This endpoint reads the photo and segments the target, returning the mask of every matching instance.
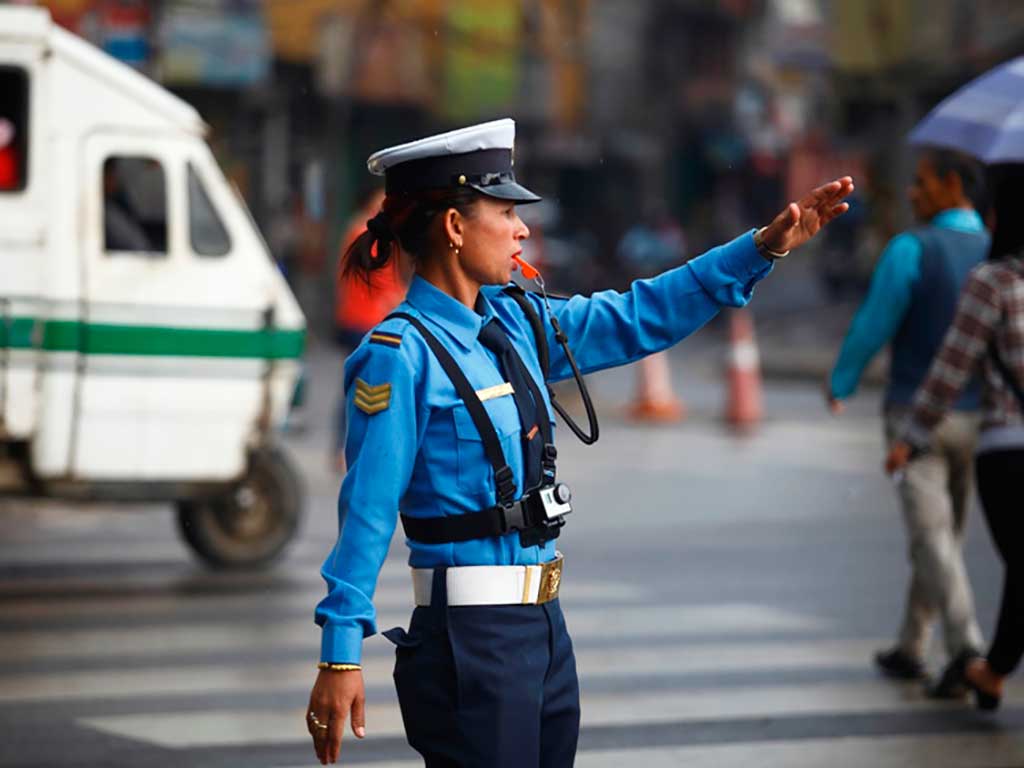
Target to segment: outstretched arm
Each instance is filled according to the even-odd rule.
[[[752,231],[654,278],[635,281],[627,292],[603,291],[589,297],[577,296],[552,302],[552,308],[584,373],[622,365],[671,346],[700,328],[724,306],[741,307],[750,300],[755,284],[771,271],[772,259],[757,249]],[[845,177],[815,189],[797,203],[792,203],[760,232],[764,247],[772,251],[783,252],[799,246],[815,235],[823,226],[849,208],[843,200],[853,189],[852,179]],[[545,323],[551,355],[550,380],[570,378],[572,372],[565,355],[557,344],[549,324]],[[545,309],[537,298],[539,312]]]

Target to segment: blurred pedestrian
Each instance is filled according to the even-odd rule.
[[[404,270],[401,259],[392,259],[385,268],[361,275],[345,271],[339,266],[334,303],[335,339],[342,353],[342,365],[367,332],[382,321],[404,298],[411,275],[407,265]],[[363,192],[358,201],[358,208],[351,217],[342,241],[341,254],[345,254],[359,236],[366,232],[367,222],[379,213],[384,200],[384,190],[372,188]],[[345,472],[345,456],[344,449],[346,425],[345,390],[340,389],[335,421],[334,462],[337,471]]]
[[[852,395],[868,362],[885,343],[892,345],[889,381],[884,400],[886,440],[892,441],[955,313],[957,297],[971,269],[983,261],[990,239],[972,200],[979,198],[984,183],[977,163],[961,155],[943,150],[926,150],[918,157],[915,177],[908,193],[918,226],[894,237],[883,252],[873,276],[869,292],[853,320],[825,390],[832,412],[842,411],[842,401]],[[962,555],[962,539],[972,491],[972,459],[977,430],[980,389],[977,381],[968,383],[932,436],[931,450],[918,456],[907,467],[898,488],[908,537],[911,576],[902,625],[896,646],[876,653],[875,662],[885,675],[899,679],[924,679],[926,650],[932,625],[940,619],[949,661],[938,681],[927,690],[934,698],[956,698],[965,693],[958,671],[965,659],[977,654],[983,640],[975,616],[973,597]]]
[[[514,206],[540,199],[517,182],[512,169],[513,121],[499,120],[386,149],[370,157],[370,171],[386,175],[386,203],[346,254],[346,268],[359,276],[385,268],[401,251],[415,258],[415,275],[401,309],[367,335],[345,365],[349,431],[346,447],[349,465],[338,500],[339,537],[321,569],[329,590],[315,612],[322,632],[320,671],[309,699],[305,724],[322,763],[336,761],[347,720],[358,738],[366,735],[365,688],[360,664],[363,639],[377,632],[372,595],[399,518],[409,547],[416,607],[408,630],[394,628],[384,635],[397,645],[394,678],[408,740],[430,766],[525,768],[572,766],[576,750],[580,713],[575,658],[558,599],[563,561],[554,544],[569,509],[568,487],[556,482],[552,405],[545,383],[605,369],[663,349],[701,327],[724,306],[744,305],[773,264],[846,209],[843,199],[854,187],[848,177],[822,186],[788,207],[770,223],[626,291],[565,298],[526,293],[509,282],[528,230]]]
[[[628,281],[651,277],[679,264],[684,260],[685,240],[683,230],[661,205],[655,205],[647,212],[642,220],[628,229],[617,246],[617,260],[627,274]],[[635,363],[635,387],[633,400],[626,411],[633,420],[670,424],[680,420],[686,415],[683,403],[673,390],[668,354],[663,351],[642,358]]]
[[[868,361],[884,344],[892,344],[889,384],[885,396],[885,427],[888,441],[906,416],[913,392],[920,385],[951,321],[959,293],[971,269],[983,261],[990,242],[982,220],[972,201],[980,196],[984,181],[976,162],[955,153],[930,149],[921,154],[907,195],[919,225],[899,234],[888,244],[871,279],[870,288],[854,319],[826,387],[826,397],[833,413],[842,412],[842,401],[853,393]],[[940,619],[949,661],[938,681],[927,690],[936,699],[962,696],[966,691],[956,671],[962,668],[965,659],[978,654],[982,641],[962,547],[973,484],[972,460],[977,430],[980,387],[977,381],[969,383],[932,437],[932,450],[908,464],[898,488],[908,540],[911,575],[899,638],[893,647],[880,651],[873,657],[882,673],[897,679],[926,679],[925,657],[932,627]]]
[[[885,465],[888,472],[905,471],[934,447],[934,435],[975,374],[981,373],[983,414],[975,461],[979,491],[988,527],[1005,568],[1005,580],[995,635],[985,657],[966,658],[960,669],[968,685],[974,689],[980,708],[993,709],[999,705],[1005,678],[1017,668],[1024,653],[1024,520],[1020,508],[1021,484],[1024,477],[1024,266],[1024,164],[995,166],[990,174],[995,224],[988,260],[972,271],[962,293],[953,322],[921,386],[917,389],[909,417],[900,425]]]

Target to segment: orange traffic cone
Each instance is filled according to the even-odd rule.
[[[728,381],[728,398],[726,406],[725,421],[736,429],[751,429],[759,423],[763,415],[759,355],[754,334],[753,323],[748,309],[736,309],[730,312],[730,349],[727,375]]]
[[[643,358],[635,364],[636,376],[636,392],[634,398],[627,411],[629,417],[636,421],[659,423],[675,423],[686,417],[686,406],[674,393],[671,383],[671,371],[668,360],[667,353],[663,351]]]

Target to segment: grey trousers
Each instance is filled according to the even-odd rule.
[[[908,537],[911,577],[898,646],[915,659],[925,658],[931,628],[936,619],[941,619],[946,651],[951,658],[966,648],[981,650],[983,641],[975,615],[973,597],[962,554],[962,539],[973,489],[973,461],[979,421],[975,413],[951,412],[935,430],[930,450],[909,462],[898,488]],[[908,412],[906,408],[888,407],[885,414],[886,437],[889,443]]]

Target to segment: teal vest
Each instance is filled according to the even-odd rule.
[[[892,405],[910,405],[917,389],[924,379],[954,317],[961,290],[971,270],[985,259],[990,243],[988,232],[967,232],[930,226],[924,226],[909,231],[921,244],[920,279],[915,283],[909,307],[891,345],[890,379],[885,402]],[[977,410],[980,406],[980,383],[975,376],[953,406],[957,410]]]

